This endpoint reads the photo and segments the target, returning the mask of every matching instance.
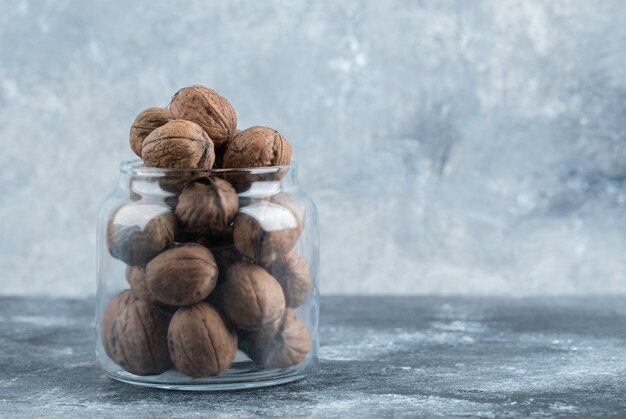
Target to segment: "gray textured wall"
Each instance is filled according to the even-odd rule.
[[[165,105],[177,88],[197,82],[211,86],[229,98],[238,111],[240,126],[262,124],[278,128],[292,142],[304,187],[317,203],[322,223],[322,291],[328,293],[479,293],[483,294],[626,293],[626,4],[621,1],[389,1],[381,2],[193,1],[0,1],[0,294],[86,295],[95,292],[95,223],[99,206],[116,181],[118,161],[132,157],[127,142],[128,128],[136,113],[150,105]]]

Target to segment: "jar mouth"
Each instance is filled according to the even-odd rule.
[[[292,160],[290,165],[274,166],[239,168],[200,169],[186,168],[166,168],[144,167],[142,159],[134,159],[121,162],[119,166],[120,173],[136,176],[145,176],[149,177],[162,176],[170,176],[174,175],[196,173],[200,174],[204,173],[209,174],[239,173],[254,174],[267,174],[281,172],[283,173],[296,167],[296,162]]]

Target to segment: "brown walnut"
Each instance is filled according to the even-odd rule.
[[[163,304],[154,297],[148,288],[145,276],[145,267],[131,266],[127,266],[125,274],[127,281],[131,287],[132,293],[135,298],[145,301],[145,302],[158,305],[161,309],[170,314],[172,314],[179,308],[176,306]]]
[[[233,264],[237,262],[242,261],[242,256],[233,245],[229,245],[231,246],[215,247],[211,248],[211,252],[212,252],[215,258],[218,268],[218,282],[223,282],[225,279],[226,273],[229,267]],[[202,244],[202,241],[197,242]]]
[[[173,120],[155,130],[144,139],[142,147],[142,159],[147,167],[190,169],[211,169],[215,159],[215,153],[213,141],[199,125],[189,121],[179,120]]]
[[[124,290],[112,298],[108,303],[105,309],[102,313],[101,326],[101,334],[102,344],[105,351],[109,358],[113,358],[113,351],[111,345],[112,339],[110,338],[114,336],[113,326],[116,318],[121,311],[121,309],[131,302],[137,299],[131,290]]]
[[[285,368],[299,363],[303,361],[310,349],[310,341],[307,329],[303,322],[297,317],[292,309],[287,309],[284,314],[280,322],[278,332],[274,333],[274,329],[270,328],[257,331],[240,331],[240,348],[261,368]]]
[[[141,157],[143,141],[149,134],[157,128],[162,126],[174,119],[174,118],[170,110],[166,108],[152,107],[143,111],[137,116],[130,129],[130,144],[131,148],[135,154]]]
[[[231,223],[238,211],[238,197],[233,187],[225,180],[215,177],[204,177],[187,184],[179,197],[175,212],[184,233],[197,236],[209,236],[224,231]]]
[[[267,269],[270,274],[277,280],[283,290],[287,307],[295,308],[303,304],[311,291],[312,285],[312,276],[308,266],[308,261],[306,257],[300,256],[294,251],[291,252],[276,259]]]
[[[295,199],[291,193],[285,192],[281,192],[274,195],[268,200],[272,203],[283,207],[291,211],[294,215],[298,224],[298,229],[300,232],[304,229],[305,211],[305,207],[303,203]]]
[[[179,90],[173,97],[169,106],[175,118],[194,122],[201,126],[204,130],[214,142],[217,150],[222,150],[230,138],[235,134],[237,122],[236,112],[229,102],[223,97],[211,89],[200,85],[193,85]]]
[[[288,141],[277,131],[270,128],[259,126],[253,126],[242,131],[233,137],[229,142],[223,158],[223,167],[228,168],[246,168],[289,165],[291,157],[291,147]]]
[[[175,229],[175,217],[173,212],[163,205],[139,202],[133,202],[119,208],[112,216],[107,227],[107,245],[112,256],[132,266],[142,266],[155,256],[173,244]]]
[[[220,247],[233,246],[234,242],[233,235],[234,228],[232,224],[227,227],[221,230],[217,230],[211,231],[201,237],[193,236],[187,236],[183,235],[182,241],[193,241],[206,247],[210,249],[216,247]]]
[[[226,274],[226,278],[220,289],[221,302],[220,304],[228,317],[235,325],[243,329],[258,329],[272,322],[281,317],[285,309],[285,302],[282,290],[277,281],[264,269],[256,265],[245,262],[236,262],[230,266]]]
[[[282,206],[266,201],[260,201],[241,209],[234,222],[234,230],[233,237],[236,248],[244,255],[265,266],[271,263],[277,256],[286,254],[293,248],[300,234],[301,225],[293,212]]]
[[[158,301],[165,304],[180,306],[195,304],[208,296],[214,288],[216,284],[218,273],[217,265],[213,256],[209,250],[199,244],[186,244],[164,251],[149,262],[146,267],[146,282],[149,290]]]
[[[192,306],[180,308],[173,317],[168,332],[168,343],[170,356],[176,368],[186,375],[193,377],[204,377],[218,374],[228,368],[232,363],[235,357],[237,348],[237,336],[225,323],[219,312],[209,304],[202,302]]]
[[[154,303],[157,301],[149,290],[145,278],[145,268],[137,266],[126,266],[125,276],[127,281],[131,287],[134,296],[139,299],[150,303]]]
[[[155,305],[136,299],[130,299],[124,302],[113,300],[110,304],[118,304],[110,310],[116,310],[117,312],[110,324],[106,324],[103,317],[103,340],[105,349],[112,360],[127,371],[137,375],[148,375],[159,374],[169,369],[172,365],[167,345],[167,333],[170,315],[165,312]]]

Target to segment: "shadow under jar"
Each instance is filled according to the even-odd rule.
[[[97,358],[102,368],[112,378],[132,384],[170,389],[201,390],[242,389],[274,385],[303,379],[317,363],[318,337],[318,275],[319,253],[318,220],[315,207],[299,187],[295,165],[263,168],[198,170],[147,168],[136,160],[121,163],[119,184],[104,204],[99,217],[97,247]]]

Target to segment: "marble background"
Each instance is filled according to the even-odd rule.
[[[34,1],[0,0],[0,294],[89,295],[95,291],[95,224],[99,207],[116,182],[118,161],[132,157],[126,138],[134,115],[147,106],[164,105],[178,88],[195,82],[211,86],[227,97],[238,111],[240,126],[263,124],[277,128],[292,142],[303,186],[318,205],[321,222],[321,292],[352,294],[597,294],[626,293],[626,4],[621,1],[387,1],[383,2],[239,1]]]

